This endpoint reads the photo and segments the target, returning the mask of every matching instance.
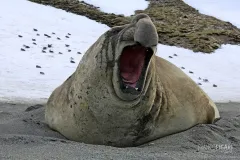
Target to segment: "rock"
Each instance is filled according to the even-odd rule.
[[[26,48],[30,48],[30,47],[26,45],[22,45]]]
[[[49,38],[50,38],[52,37],[46,34],[43,35]]]
[[[209,82],[208,79],[203,79],[203,82]]]
[[[27,112],[37,109],[44,107],[44,106],[40,104],[36,104],[36,105],[31,106],[26,109],[25,112]]]

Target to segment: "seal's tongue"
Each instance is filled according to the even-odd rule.
[[[125,48],[124,48],[120,58],[120,74],[123,80],[123,82],[129,86],[134,87],[136,87],[136,84],[140,77],[144,63],[146,54],[145,49],[144,47],[140,46],[129,46]]]

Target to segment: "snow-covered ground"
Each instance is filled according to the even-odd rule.
[[[200,86],[204,91],[208,93],[211,98],[215,101],[220,102],[227,102],[229,101],[240,102],[240,65],[239,61],[240,57],[240,46],[228,45],[223,45],[220,49],[216,50],[214,54],[209,54],[195,53],[190,50],[181,48],[163,45],[159,44],[158,47],[158,53],[157,55],[171,62],[180,68],[185,67],[182,70],[196,82],[201,84]],[[217,85],[217,87],[213,87],[213,85]],[[174,56],[175,53],[178,56]],[[173,58],[169,58],[170,55]],[[188,73],[192,71],[194,73]],[[207,78],[208,82],[205,82],[206,80]]]
[[[100,7],[100,10],[107,13],[124,14],[122,15],[128,16],[133,15],[135,10],[143,10],[148,7],[149,2],[148,2],[145,0],[84,0],[89,4],[91,4],[95,6]]]
[[[41,100],[48,97],[52,90],[59,85],[70,75],[74,72],[83,54],[78,54],[77,52],[84,53],[88,48],[102,33],[109,29],[106,25],[100,24],[85,17],[76,15],[54,8],[33,3],[26,0],[8,0],[6,1],[2,1],[0,7],[0,99],[5,100],[10,100],[19,101],[31,99],[34,100]],[[47,47],[48,44],[52,44],[52,48],[47,48],[46,53],[42,53],[43,47]],[[76,63],[70,63],[70,58],[73,57]],[[29,50],[22,45],[29,45]],[[42,67],[43,68],[36,68],[36,64]],[[51,36],[51,38],[47,38],[44,34]],[[36,40],[34,46],[32,38]],[[27,51],[21,51],[21,48],[25,49]],[[34,28],[38,30],[37,32],[33,30]],[[50,53],[50,49],[55,53]],[[44,75],[39,73],[44,71]],[[68,48],[65,44],[70,45]],[[61,40],[57,40],[58,36]],[[71,52],[67,52],[70,48]],[[62,55],[58,53],[62,51]],[[69,38],[64,37],[69,35]],[[22,38],[18,37],[20,34]],[[52,34],[53,31],[56,35]]]
[[[226,21],[231,22],[231,23],[239,28],[240,26],[240,19],[239,21],[240,12],[239,7],[240,9],[240,1],[238,0],[183,0],[184,2],[193,7],[199,10],[200,13],[208,15],[213,16],[224,21]]]
[[[105,25],[100,24],[85,17],[76,15],[54,8],[33,3],[26,0],[8,0],[1,2],[0,9],[0,97],[0,101],[22,102],[31,100],[34,101],[46,101],[53,90],[58,86],[70,75],[74,72],[83,54],[98,37],[110,28]],[[193,79],[197,83],[201,83],[200,87],[215,101],[220,102],[236,101],[240,102],[240,46],[225,45],[214,53],[210,55],[206,54],[194,53],[192,51],[181,48],[167,46],[159,44],[157,55],[166,59],[180,67],[184,67],[183,71]],[[119,7],[121,13],[125,13],[127,9],[124,7]],[[42,53],[43,47],[47,47],[46,53]],[[102,5],[106,5],[108,1],[101,1]],[[70,63],[71,56],[76,63]],[[203,82],[203,79],[208,79],[210,82]],[[48,48],[48,44],[52,44],[52,48]],[[28,45],[31,48],[27,48],[22,45]],[[51,38],[44,36],[44,34],[51,36]],[[38,69],[36,65],[42,66]],[[44,71],[44,75],[39,73]],[[213,87],[214,83],[218,87]],[[49,53],[50,50],[55,53]],[[21,48],[25,50],[21,52]],[[193,74],[189,73],[191,70]],[[78,54],[80,51],[82,54]],[[200,76],[201,80],[198,79]]]

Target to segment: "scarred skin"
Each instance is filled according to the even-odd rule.
[[[67,138],[76,141],[93,144],[108,145],[120,147],[135,146],[172,134],[186,130],[200,123],[213,123],[213,121],[220,118],[218,109],[213,102],[199,86],[177,67],[169,62],[156,56],[158,40],[156,29],[151,20],[146,14],[139,14],[127,25],[115,27],[103,34],[88,50],[83,57],[75,72],[60,86],[54,90],[47,103],[45,113],[45,118],[48,125],[53,129],[59,132]],[[139,92],[132,90],[125,92],[121,87],[119,72],[119,61],[123,48],[138,43],[149,49],[154,53],[150,60],[146,73],[142,80],[142,88]]]

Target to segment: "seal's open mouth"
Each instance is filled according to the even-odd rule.
[[[131,46],[128,46],[123,49],[119,62],[120,76],[122,80],[123,86],[125,89],[128,88],[133,88],[136,90],[140,91],[143,83],[143,81],[147,67],[149,63],[150,59],[153,54],[152,50],[148,48],[144,47],[140,45],[135,45]]]

